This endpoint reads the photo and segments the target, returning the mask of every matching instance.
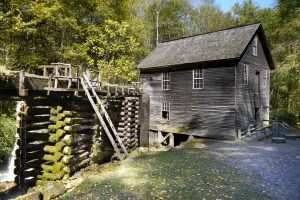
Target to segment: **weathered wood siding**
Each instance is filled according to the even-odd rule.
[[[252,47],[254,40],[252,40],[245,52],[241,60],[237,66],[236,91],[236,103],[237,107],[236,122],[236,126],[243,131],[251,124],[256,125],[254,124],[261,125],[261,120],[269,120],[269,107],[270,79],[269,66],[267,61],[261,44],[258,37],[258,43],[257,56],[252,55]],[[243,85],[243,64],[249,64],[249,74],[248,85]],[[257,72],[260,72],[260,81],[260,94],[255,94],[256,80],[255,82]],[[256,106],[258,109],[258,121],[256,120],[255,115],[255,110]],[[255,95],[261,103],[259,104],[255,103]],[[267,77],[265,77],[265,72],[267,73]]]
[[[231,67],[208,68],[203,68],[204,78],[204,89],[193,89],[193,74],[192,70],[174,71],[170,73],[170,90],[161,90],[162,74],[160,73],[146,74],[141,73],[141,81],[145,83],[145,92],[149,94],[150,100],[150,129],[176,133],[181,133],[214,138],[234,139],[236,135],[235,128],[235,66],[229,66]],[[162,102],[170,102],[170,118],[168,121],[161,118]]]

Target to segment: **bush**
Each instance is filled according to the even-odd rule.
[[[0,117],[0,165],[1,165],[7,161],[10,155],[14,145],[15,141],[16,123],[15,119],[13,118],[8,117],[4,115],[3,115],[1,116]]]
[[[298,117],[295,113],[289,112],[285,110],[281,111],[283,110],[277,110],[279,111],[275,111],[271,112],[271,119],[273,120],[284,121],[291,125],[296,125],[299,119]]]

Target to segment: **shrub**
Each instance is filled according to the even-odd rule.
[[[13,148],[15,140],[16,123],[14,118],[11,118],[3,115],[1,116],[0,117],[0,165],[2,165],[9,157]]]
[[[271,112],[271,119],[273,120],[284,121],[291,125],[293,125],[297,124],[297,123],[299,119],[297,115],[295,113],[289,112],[285,110],[279,110]]]

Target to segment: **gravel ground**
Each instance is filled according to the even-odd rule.
[[[282,144],[277,144],[271,143],[270,139],[262,141],[241,141],[237,142],[231,141],[208,141],[204,146],[204,150],[216,156],[217,159],[233,167],[235,167],[254,178],[254,186],[261,189],[269,196],[275,199],[293,200],[300,199],[300,139],[294,140],[287,140],[287,142]]]

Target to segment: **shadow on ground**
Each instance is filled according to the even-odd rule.
[[[250,176],[245,175],[238,170],[220,162],[211,155],[201,149],[209,145],[210,141],[199,143],[190,143],[184,148],[176,148],[166,152],[150,152],[146,153],[141,156],[133,156],[126,161],[120,162],[118,166],[109,167],[103,170],[96,171],[93,175],[86,178],[80,186],[76,187],[59,199],[270,199],[259,190],[252,187],[253,178]]]

